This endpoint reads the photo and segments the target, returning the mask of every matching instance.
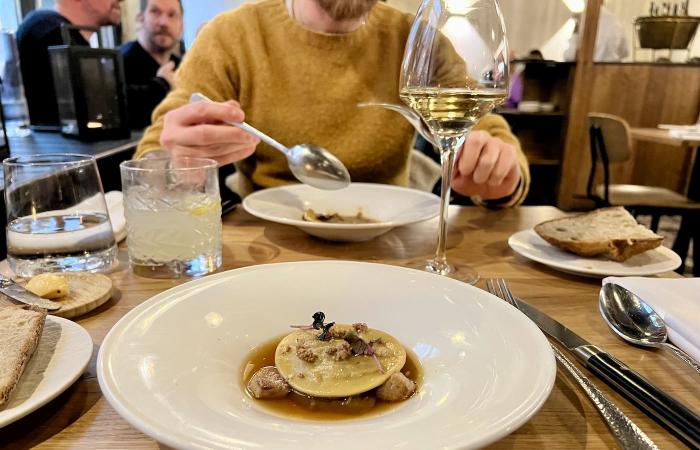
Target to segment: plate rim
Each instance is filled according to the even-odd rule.
[[[76,382],[85,371],[92,357],[94,350],[94,342],[90,334],[80,325],[69,319],[52,315],[47,315],[47,320],[51,319],[57,322],[61,327],[61,329],[68,328],[72,329],[76,334],[76,345],[81,344],[75,350],[80,348],[85,345],[85,355],[82,362],[78,365],[70,366],[75,368],[61,383],[58,388],[37,399],[32,404],[31,400],[35,397],[34,392],[29,398],[12,409],[4,409],[0,411],[1,414],[7,411],[17,410],[15,414],[3,419],[0,414],[0,429],[28,415],[47,404],[61,394]]]
[[[639,270],[633,273],[616,271],[605,271],[597,269],[592,269],[573,267],[567,264],[555,260],[534,255],[526,251],[518,240],[523,240],[522,236],[535,236],[553,248],[553,249],[568,255],[573,255],[555,247],[548,243],[535,232],[533,227],[525,230],[521,230],[510,235],[508,239],[508,245],[514,252],[528,259],[566,273],[578,275],[599,277],[616,276],[644,276],[655,275],[675,270],[680,266],[682,262],[679,255],[669,248],[662,245],[652,250],[656,250],[662,252],[666,256],[671,257],[674,267],[671,267],[671,262],[669,262],[669,268],[662,270]],[[597,261],[593,258],[579,257],[583,260]],[[618,263],[615,261],[609,260],[609,262]]]
[[[251,201],[255,200],[264,193],[269,193],[275,191],[294,191],[310,189],[315,189],[303,184],[292,184],[290,185],[280,186],[264,189],[254,192],[243,199],[242,205],[246,212],[261,219],[277,223],[294,226],[302,228],[317,229],[340,230],[370,230],[397,227],[422,222],[439,216],[439,209],[430,214],[424,214],[418,218],[396,221],[389,221],[359,224],[326,223],[318,222],[307,222],[300,219],[290,219],[282,217],[274,216],[261,212],[250,205]],[[428,200],[432,200],[436,202],[436,206],[439,206],[440,197],[432,193],[408,187],[378,183],[372,183],[352,182],[347,189],[352,189],[353,187],[363,188],[368,187],[395,191],[410,192],[418,197],[422,197]]]
[[[129,410],[114,394],[108,385],[112,380],[107,380],[105,373],[105,353],[118,342],[114,336],[130,323],[133,319],[148,309],[167,299],[176,290],[200,289],[206,284],[228,276],[232,273],[239,273],[277,266],[315,265],[320,264],[330,265],[345,264],[372,266],[382,266],[397,270],[415,271],[426,276],[439,277],[449,283],[459,284],[463,288],[477,290],[500,305],[501,299],[483,290],[459,281],[411,268],[387,264],[345,260],[311,260],[309,261],[294,261],[253,265],[229,270],[191,281],[168,289],[152,296],[139,305],[133,308],[112,326],[100,345],[96,363],[96,371],[99,385],[103,396],[122,418],[135,428],[159,442],[179,449],[185,444],[189,448],[197,448],[192,441],[185,443],[165,430],[157,423],[142,414],[136,414]],[[541,390],[532,392],[534,399],[520,415],[491,434],[486,434],[469,445],[461,444],[444,448],[479,448],[498,441],[511,434],[533,418],[549,398],[556,382],[557,370],[554,354],[550,351],[545,363],[550,367],[546,369],[547,379],[542,383]],[[550,343],[539,327],[520,311],[514,311],[516,320],[523,320],[523,325],[532,329],[544,348],[550,349]],[[503,303],[504,308],[509,306]]]

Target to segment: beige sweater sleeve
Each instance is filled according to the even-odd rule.
[[[193,46],[186,54],[176,74],[176,88],[172,90],[154,111],[152,117],[152,125],[147,128],[135,154],[135,158],[140,158],[149,152],[161,149],[160,137],[163,126],[163,120],[166,113],[187,103],[192,93],[199,92],[216,101],[225,101],[237,98],[236,86],[238,77],[235,68],[235,55],[229,51],[235,41],[235,31],[229,28],[230,24],[227,14],[223,14],[212,21],[203,28],[195,41]]]

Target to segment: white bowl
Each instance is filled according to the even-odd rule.
[[[332,191],[320,190],[301,184],[266,189],[253,193],[244,199],[243,206],[246,211],[257,217],[274,222],[295,226],[309,234],[326,240],[337,241],[356,242],[370,240],[396,227],[420,222],[436,217],[439,213],[440,198],[433,194],[413,189],[383,184],[351,183],[348,188]],[[343,215],[354,215],[361,211],[365,217],[375,219],[377,223],[351,224],[308,222],[302,219],[304,211],[309,208],[318,213],[334,212]]]
[[[198,449],[306,449],[310,450],[377,449],[458,449],[483,447],[507,435],[529,420],[548,398],[557,373],[550,345],[537,326],[516,309],[484,291],[449,278],[395,266],[343,261],[315,261],[298,263],[266,264],[216,274],[164,291],[130,311],[110,330],[100,349],[97,364],[98,379],[105,398],[134,427],[170,447]],[[425,375],[417,395],[378,415],[330,422],[295,419],[272,412],[245,394],[240,377],[250,350],[291,329],[289,324],[310,323],[312,313],[322,310],[329,321],[362,322],[390,333],[417,356]]]

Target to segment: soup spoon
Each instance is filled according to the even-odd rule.
[[[604,285],[600,292],[599,299],[599,308],[605,320],[611,329],[624,340],[633,344],[650,347],[665,347],[671,350],[677,357],[685,362],[700,374],[700,366],[691,356],[668,341],[667,327],[661,316],[656,313],[652,307],[631,291],[615,283],[609,283]]]
[[[293,175],[301,182],[316,188],[327,190],[335,190],[347,187],[351,181],[348,170],[339,159],[326,150],[318,146],[310,144],[300,144],[289,148],[262,132],[244,122],[227,122],[227,124],[238,128],[259,138],[264,142],[283,153],[287,158],[289,168]],[[190,104],[201,101],[214,102],[201,93],[193,93],[190,98]]]
[[[400,113],[416,130],[419,134],[431,144],[436,147],[439,147],[437,140],[418,114],[406,106],[397,104],[377,102],[362,102],[357,104],[358,107],[381,107]]]

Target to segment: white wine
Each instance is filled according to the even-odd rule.
[[[478,120],[504,101],[508,92],[504,89],[482,89],[421,87],[412,87],[402,89],[399,97],[421,116],[436,136],[451,137],[464,135]]]

